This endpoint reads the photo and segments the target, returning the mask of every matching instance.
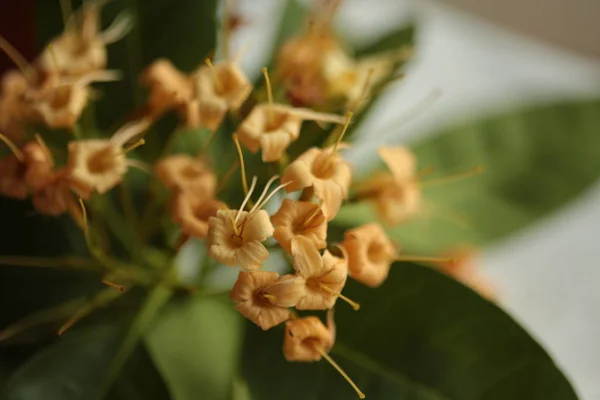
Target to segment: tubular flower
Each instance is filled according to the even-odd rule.
[[[351,230],[346,231],[344,240],[342,246],[346,249],[348,256],[348,273],[354,279],[370,287],[378,287],[384,282],[388,275],[392,263],[397,257],[397,250],[393,244],[389,239],[380,225],[376,223],[370,223]]]
[[[62,79],[56,76],[49,78],[42,87],[37,90],[28,93],[27,99],[30,104],[31,109],[35,111],[38,117],[50,128],[71,128],[76,124],[87,104],[91,94],[91,90],[88,85],[93,82],[107,82],[117,80],[119,76],[117,72],[108,70],[89,73],[76,79]]]
[[[308,120],[342,124],[346,121],[344,117],[333,114],[318,113],[311,110],[290,107],[285,105],[264,103],[255,106],[248,116],[240,125],[237,132],[240,140],[253,154],[262,148],[262,162],[271,162],[280,160],[288,146],[294,141],[298,139],[303,121]]]
[[[25,94],[29,88],[29,84],[25,76],[20,72],[16,70],[11,70],[4,74],[0,82],[0,132],[2,132],[12,139],[17,140],[21,139],[24,134],[22,123],[30,117],[31,112],[25,100]]]
[[[168,189],[181,191],[188,196],[191,203],[200,203],[206,200],[214,198],[217,182],[216,177],[209,165],[203,160],[183,154],[176,154],[161,159],[155,166],[154,170],[156,175]]]
[[[382,220],[394,225],[400,223],[419,211],[421,204],[421,194],[416,177],[416,163],[414,155],[407,149],[403,147],[382,147],[378,152],[381,158],[391,172],[378,175],[370,179],[367,183],[360,186],[357,191],[357,198],[366,199],[373,201]]]
[[[280,277],[276,272],[260,271],[240,271],[238,279],[230,293],[230,298],[237,303],[236,308],[240,313],[263,329],[267,330],[289,319],[291,314],[287,307],[293,307],[302,294],[303,287],[295,277],[286,276]]]
[[[252,213],[246,211],[228,210],[219,210],[216,216],[209,218],[209,229],[207,243],[209,255],[218,261],[229,266],[239,266],[244,269],[258,269],[262,263],[270,254],[261,242],[272,236],[274,229],[270,221],[268,213],[262,209]]]
[[[323,353],[328,353],[335,343],[336,329],[331,310],[328,314],[327,326],[324,325],[319,318],[312,316],[290,320],[286,322],[283,350],[283,354],[287,361],[306,362],[315,362],[321,360]]]
[[[228,110],[235,110],[239,108],[249,96],[252,90],[252,86],[245,74],[234,61],[225,61],[214,65],[210,64],[199,68],[192,76],[193,85],[193,94],[196,107],[195,111],[197,114],[195,126],[201,126],[213,131],[218,128]]]
[[[312,188],[315,196],[319,201],[325,215],[329,221],[333,219],[341,207],[342,201],[346,198],[351,179],[351,168],[349,164],[331,148],[322,149],[316,148],[311,148],[301,155],[285,169],[282,179],[282,183],[290,183],[286,188],[286,192],[292,192],[308,188]]]
[[[35,142],[28,142],[22,149],[24,157],[25,170],[24,179],[28,186],[34,191],[38,190],[47,184],[49,180],[54,179],[54,175],[53,171],[54,163],[48,151],[39,144]]]
[[[150,125],[146,119],[127,124],[119,130],[109,139],[92,139],[70,142],[68,146],[68,168],[71,187],[81,198],[88,199],[94,190],[100,194],[104,193],[120,183],[129,165],[137,165],[133,162],[127,160],[123,146],[132,139],[142,133]]]
[[[39,214],[51,216],[57,216],[62,214],[72,208],[74,204],[69,184],[67,177],[66,170],[63,169],[52,173],[51,177],[46,181],[44,186],[38,188],[32,195],[32,203],[34,208]]]
[[[38,59],[38,65],[41,70],[49,74],[57,73],[62,76],[79,76],[104,69],[107,64],[107,53],[106,46],[119,40],[132,28],[132,18],[126,13],[120,14],[106,30],[101,32],[99,27],[100,11],[106,0],[88,1],[73,17],[67,25],[64,32],[50,42]]]
[[[209,219],[216,216],[218,211],[227,208],[225,204],[217,200],[211,199],[200,202],[191,202],[190,197],[182,192],[176,192],[171,200],[171,213],[173,221],[181,226],[182,231],[189,236],[199,238],[204,238],[207,236],[209,227]]]
[[[187,120],[191,102],[193,97],[192,82],[190,78],[180,71],[167,59],[158,59],[146,68],[141,78],[142,83],[149,87],[150,91],[148,102],[149,112],[150,117],[155,119],[168,110],[175,109],[179,111],[183,118]]]
[[[300,310],[310,310],[329,309],[333,307],[346,281],[348,273],[345,259],[333,256],[327,249],[321,257],[317,249],[313,247],[311,241],[301,236],[292,240],[292,254],[294,258],[294,268],[297,272],[306,282],[306,295],[297,303],[296,308]]]
[[[319,205],[308,202],[296,201],[289,199],[284,199],[280,208],[271,218],[271,220],[275,228],[273,237],[278,241],[282,248],[291,254],[291,243],[294,238],[301,236],[309,240],[313,247],[317,249],[324,249],[327,245],[326,241],[327,233],[327,221]]]
[[[18,199],[25,199],[31,190],[37,190],[48,182],[52,174],[53,162],[43,148],[37,142],[29,142],[21,149],[11,147],[14,153],[0,160],[0,193],[6,196]],[[13,146],[13,142],[9,142]]]

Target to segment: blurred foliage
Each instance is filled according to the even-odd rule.
[[[478,120],[441,130],[410,146],[415,153],[421,169],[433,166],[435,173],[422,180],[435,179],[435,175],[444,176],[479,165],[484,167],[484,173],[478,176],[439,186],[423,187],[425,203],[422,213],[398,227],[388,229],[389,233],[402,247],[410,252],[432,253],[446,250],[457,243],[468,243],[483,245],[515,233],[544,217],[574,199],[596,182],[600,173],[600,159],[596,156],[600,141],[600,100],[586,100],[564,102],[515,111]],[[334,222],[344,227],[359,225],[377,217],[369,204],[357,203],[343,207]]]

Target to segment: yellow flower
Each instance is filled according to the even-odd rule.
[[[214,197],[217,183],[216,177],[208,163],[203,160],[183,154],[176,154],[161,159],[155,166],[155,174],[163,183],[168,189],[181,191],[188,196],[191,203],[199,203]]]
[[[124,13],[118,16],[111,25],[102,33],[99,28],[101,7],[107,2],[103,0],[85,2],[83,7],[78,11],[68,23],[64,32],[49,43],[40,56],[37,62],[40,69],[46,73],[58,73],[64,76],[79,76],[87,73],[104,69],[107,63],[107,54],[106,45],[120,40],[132,28],[132,20],[130,16]]]
[[[327,327],[324,325],[319,318],[312,316],[290,320],[286,322],[286,330],[284,340],[283,353],[287,361],[308,362],[315,362],[321,360],[323,353],[328,353],[334,345],[336,333],[333,318],[333,314],[329,311]]]
[[[210,64],[199,68],[192,76],[194,95],[198,114],[197,119],[199,126],[205,127],[210,130],[215,131],[219,126],[228,110],[236,110],[241,106],[250,94],[252,90],[252,86],[245,74],[234,61],[225,61],[214,65]]]
[[[246,211],[228,210],[219,210],[216,216],[209,218],[209,227],[207,245],[209,255],[216,260],[228,266],[239,266],[244,269],[258,269],[263,262],[270,254],[261,242],[272,236],[274,229],[270,221],[268,213],[262,209],[251,213]]]
[[[302,294],[302,286],[296,278],[285,276],[280,278],[276,272],[260,271],[240,271],[238,279],[230,293],[230,298],[237,303],[236,308],[240,313],[264,330],[269,329],[290,318],[290,312],[288,308],[294,306],[296,301]]]
[[[149,125],[149,120],[141,120],[127,124],[113,135],[110,139],[92,139],[70,142],[68,146],[68,161],[69,179],[73,190],[81,197],[85,199],[89,198],[92,192],[104,193],[120,183],[129,165],[137,165],[127,160],[123,148],[126,143],[146,130]]]
[[[291,243],[293,239],[299,236],[307,238],[316,249],[324,249],[327,245],[326,241],[327,233],[327,221],[319,205],[308,202],[296,201],[289,199],[284,199],[280,208],[275,214],[271,216],[271,220],[275,228],[273,237],[279,242],[281,247],[289,253],[291,253]]]
[[[328,220],[332,220],[338,212],[343,200],[347,197],[348,190],[351,179],[351,168],[349,164],[331,148],[322,149],[316,148],[311,148],[302,154],[286,168],[282,178],[282,183],[290,183],[286,188],[286,192],[292,192],[308,188],[311,188],[314,192],[315,197],[320,201],[323,212]]]
[[[151,118],[157,118],[165,112],[172,109],[177,109],[185,120],[188,121],[188,112],[193,99],[192,81],[189,77],[177,69],[169,60],[161,58],[155,61],[146,68],[141,77],[141,82],[149,87],[148,111]]]
[[[180,225],[183,232],[191,237],[202,238],[207,237],[209,226],[209,219],[216,216],[219,210],[226,208],[225,204],[217,200],[211,199],[200,202],[191,202],[189,196],[182,192],[176,192],[171,200],[171,213],[173,221]]]
[[[371,223],[346,231],[342,246],[346,249],[348,256],[348,273],[354,279],[370,287],[378,287],[384,282],[388,275],[391,265],[397,257],[397,250],[393,244],[389,239],[380,225],[375,223]]]
[[[296,308],[300,310],[312,310],[329,309],[333,307],[345,284],[348,273],[345,259],[333,256],[327,249],[321,257],[318,250],[313,246],[310,240],[302,236],[299,236],[292,240],[292,254],[294,258],[294,268],[300,277],[304,279],[306,283],[306,295],[296,303]]]
[[[328,123],[337,123],[342,124],[346,121],[344,117],[333,114],[318,113],[311,110],[291,107],[281,104],[274,104],[264,103],[255,106],[248,116],[240,125],[236,133],[243,144],[254,153],[262,149],[262,162],[271,162],[280,160],[288,146],[299,137],[303,121],[310,120]]]
[[[357,189],[357,198],[366,199],[373,201],[382,220],[394,225],[402,222],[417,213],[421,206],[421,193],[416,175],[416,161],[414,155],[407,149],[403,147],[381,147],[378,152],[381,158],[391,173],[384,173],[374,177]]]

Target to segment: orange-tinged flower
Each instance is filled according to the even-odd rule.
[[[79,76],[87,73],[104,69],[107,63],[107,54],[106,45],[120,40],[132,27],[132,20],[129,14],[124,13],[119,15],[105,31],[100,32],[100,12],[102,7],[106,2],[105,0],[87,1],[68,23],[64,32],[49,43],[38,59],[38,64],[41,70],[47,73],[57,73],[63,76]]]
[[[271,220],[275,228],[273,236],[279,243],[281,247],[289,253],[291,253],[291,243],[294,238],[300,236],[307,238],[315,249],[324,249],[327,245],[326,241],[327,233],[327,221],[319,205],[314,203],[284,199],[281,206],[277,212],[271,216]]]
[[[341,124],[345,122],[345,118],[340,115],[319,113],[307,109],[295,108],[281,104],[262,103],[254,107],[248,116],[240,125],[236,133],[243,144],[251,151],[255,153],[262,148],[262,161],[271,162],[280,160],[288,146],[299,137],[302,124],[304,120],[310,120],[329,123],[336,123]]]
[[[29,88],[29,83],[24,75],[20,71],[12,70],[5,73],[2,77],[0,83],[0,131],[11,139],[16,140],[21,139],[24,135],[23,122],[31,116],[31,111],[24,99],[26,93]]]
[[[209,219],[216,216],[218,211],[222,209],[226,209],[226,205],[218,200],[211,199],[200,202],[192,202],[189,196],[182,192],[178,191],[173,196],[171,200],[171,213],[173,221],[180,225],[183,232],[187,235],[198,238],[203,238],[207,237],[209,226]]]
[[[214,65],[210,64],[199,68],[192,76],[194,95],[198,114],[197,119],[198,125],[213,131],[218,128],[228,110],[236,110],[241,106],[250,94],[252,90],[252,86],[245,74],[234,61],[225,61]]]
[[[286,188],[287,193],[308,188],[312,188],[315,196],[319,201],[324,213],[328,220],[332,220],[338,212],[343,200],[347,197],[348,190],[351,179],[351,166],[340,155],[331,148],[322,149],[316,148],[310,148],[287,167],[282,178],[282,183],[290,183]]]
[[[470,287],[484,297],[493,300],[497,297],[496,288],[488,281],[485,278],[478,269],[476,265],[476,250],[473,246],[463,245],[452,249],[445,254],[450,260],[439,264],[442,271],[465,285]]]
[[[34,208],[39,214],[51,216],[57,216],[71,209],[74,205],[69,183],[67,177],[66,170],[62,169],[51,173],[51,177],[47,179],[44,186],[37,188],[32,195],[32,203]]]
[[[384,282],[388,275],[391,265],[397,257],[397,249],[385,233],[382,227],[376,223],[371,223],[346,231],[342,246],[346,249],[348,256],[348,273],[354,279],[370,287],[378,287]]]
[[[230,298],[237,303],[236,308],[240,313],[264,330],[269,329],[290,318],[290,312],[288,308],[293,306],[298,297],[302,296],[302,291],[297,289],[302,285],[298,285],[296,279],[286,276],[279,278],[279,274],[275,272],[261,271],[240,271],[238,279],[230,293]]]
[[[267,212],[263,210],[259,210],[252,213],[246,211],[228,210],[219,210],[216,216],[209,218],[209,228],[207,242],[207,247],[209,255],[216,260],[228,266],[239,266],[244,269],[258,269],[270,254],[261,242],[272,236],[274,230]]]
[[[346,259],[335,257],[326,249],[322,257],[316,248],[312,246],[311,241],[303,236],[300,236],[292,240],[292,254],[294,258],[294,268],[297,272],[306,282],[306,295],[298,301],[296,308],[300,310],[312,310],[329,309],[333,307],[345,284],[348,274]]]
[[[93,139],[74,141],[69,143],[68,165],[69,177],[72,189],[81,197],[85,199],[89,198],[93,191],[104,193],[120,183],[131,162],[127,160],[123,148],[126,143],[146,130],[149,125],[149,120],[141,120],[127,124],[113,135],[110,139]]]
[[[35,191],[45,186],[54,174],[53,171],[54,163],[46,149],[36,142],[28,142],[22,149],[24,158],[23,163],[25,164],[26,168],[24,176],[25,181],[30,188]]]
[[[308,362],[315,362],[321,360],[323,353],[328,353],[334,345],[336,335],[332,312],[328,312],[328,325],[326,327],[319,318],[312,316],[290,320],[286,322],[286,330],[284,339],[283,352],[287,361]]]
[[[407,149],[403,147],[384,147],[379,149],[379,154],[391,173],[384,173],[371,178],[357,189],[357,198],[362,199],[368,199],[373,201],[382,219],[388,223],[395,225],[416,214],[421,206],[421,193],[416,176],[416,161],[414,155]]]
[[[155,173],[158,177],[168,189],[181,191],[189,197],[189,201],[193,203],[200,203],[206,200],[214,198],[217,182],[216,177],[209,165],[206,161],[183,154],[176,154],[161,159],[155,166]]]
[[[150,88],[150,92],[148,101],[149,113],[152,118],[157,118],[169,109],[176,109],[179,111],[183,118],[187,120],[189,107],[193,99],[193,87],[191,79],[186,75],[177,69],[169,60],[161,58],[155,61],[146,68],[141,77],[141,81]]]

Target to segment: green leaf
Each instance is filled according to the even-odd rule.
[[[412,46],[415,42],[416,26],[414,23],[410,23],[379,38],[376,41],[356,50],[356,57],[359,58],[375,54],[380,52],[402,48],[404,46]]]
[[[454,400],[576,400],[576,395],[568,382],[541,347],[503,311],[451,279],[423,266],[395,263],[387,281],[379,289],[371,289],[350,280],[343,293],[362,304],[359,312],[340,302],[336,306],[337,339],[331,355],[345,370],[369,399]],[[284,331],[277,328],[264,332],[249,323],[243,355],[243,370],[254,399],[348,399],[357,398],[350,386],[323,360],[317,363],[286,363],[281,352]]]
[[[486,169],[482,175],[443,185],[423,188],[425,202],[421,215],[389,231],[393,239],[410,252],[439,252],[457,244],[465,242],[482,245],[514,233],[548,215],[577,197],[600,177],[600,160],[597,156],[597,149],[600,144],[600,100],[590,100],[540,106],[482,119],[441,131],[412,146],[421,168],[434,167],[436,172],[422,181],[445,176],[480,165]],[[357,225],[372,220],[374,213],[367,205],[353,204],[343,209],[335,223],[345,227]]]
[[[212,297],[191,297],[172,303],[160,316],[154,327],[147,336],[147,343],[151,353],[166,380],[175,400],[189,400],[194,399],[217,400],[230,398],[236,370],[241,338],[241,319],[229,301]]]
[[[8,381],[0,393],[0,400],[68,400],[95,399],[102,383],[102,379],[118,348],[124,332],[121,328],[113,325],[88,328],[69,332],[49,347],[39,353],[23,365]],[[127,367],[123,372],[110,394],[109,399],[146,400],[154,399],[158,400],[169,399],[169,394],[144,347],[137,347]]]

